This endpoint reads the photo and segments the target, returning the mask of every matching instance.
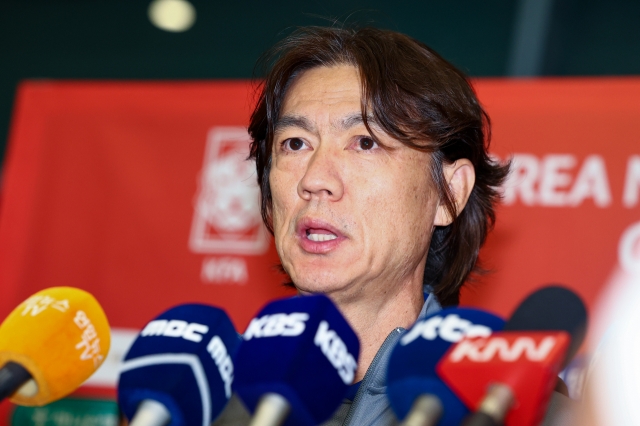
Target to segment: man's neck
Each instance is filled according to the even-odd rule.
[[[378,297],[370,297],[364,300],[360,299],[356,300],[344,301],[334,299],[343,314],[357,334],[360,340],[360,354],[354,382],[362,380],[376,354],[391,331],[398,327],[408,328],[413,325],[419,314],[424,303],[424,297],[421,283],[407,282],[406,284],[386,289],[386,293]]]

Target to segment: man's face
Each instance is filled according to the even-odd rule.
[[[346,66],[318,67],[304,72],[292,83],[286,94],[274,137],[270,181],[273,203],[273,225],[276,245],[281,261],[301,293],[325,293],[344,300],[356,300],[360,297],[392,296],[394,287],[421,280],[438,202],[436,192],[429,176],[430,155],[409,148],[384,133],[372,122],[373,138],[361,121],[361,85],[356,67]]]

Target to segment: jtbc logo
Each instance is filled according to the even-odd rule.
[[[460,362],[465,358],[473,362],[488,362],[493,360],[497,354],[499,361],[510,362],[516,362],[523,354],[527,360],[534,362],[540,362],[545,360],[556,344],[556,339],[552,336],[545,336],[537,346],[533,338],[526,336],[520,337],[516,339],[510,344],[508,340],[502,337],[497,336],[489,339],[465,340],[459,343],[451,353],[448,359],[453,362]]]
[[[309,318],[308,313],[292,313],[288,314],[278,313],[277,314],[265,315],[259,318],[254,318],[249,325],[243,337],[246,341],[254,338],[284,336],[299,336],[305,329],[305,323]]]
[[[467,320],[461,318],[456,314],[449,314],[445,317],[438,315],[416,323],[412,329],[400,339],[400,344],[406,345],[412,342],[419,337],[428,340],[433,340],[439,337],[443,340],[450,342],[458,342],[464,337],[487,337],[491,335],[492,331],[488,326],[474,324]]]
[[[167,320],[163,319],[151,321],[141,332],[141,336],[157,336],[180,337],[186,340],[198,343],[209,330],[208,326],[196,323],[188,323],[182,320]]]

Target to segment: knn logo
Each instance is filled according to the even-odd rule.
[[[284,336],[292,337],[300,335],[305,330],[306,322],[309,318],[308,313],[292,313],[288,314],[282,313],[266,315],[259,318],[252,319],[243,337],[246,340],[250,340],[253,338]]]
[[[527,336],[523,336],[516,339],[511,344],[503,337],[496,336],[488,339],[465,340],[459,343],[452,352],[449,357],[450,362],[460,362],[466,358],[471,361],[485,363],[493,360],[496,356],[500,361],[507,362],[514,362],[518,360],[523,356],[528,360],[534,362],[540,362],[545,360],[555,346],[557,341],[555,337],[551,336],[545,336],[538,345],[533,338]]]
[[[433,340],[439,337],[444,340],[452,343],[460,341],[464,337],[487,337],[491,335],[492,331],[488,326],[474,324],[467,320],[459,317],[459,315],[451,313],[444,317],[437,315],[425,320],[416,323],[412,329],[401,338],[400,342],[403,346],[409,344],[419,337],[428,340]]]

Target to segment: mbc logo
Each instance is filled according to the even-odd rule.
[[[219,336],[214,336],[207,346],[207,351],[211,356],[218,369],[225,386],[225,393],[227,398],[231,398],[231,388],[233,380],[234,369],[233,362],[229,354],[227,349],[222,340]]]
[[[141,336],[161,336],[181,338],[190,341],[198,343],[202,340],[203,335],[210,331],[208,326],[196,323],[191,323],[181,320],[167,320],[163,319],[151,321],[141,332]]]

